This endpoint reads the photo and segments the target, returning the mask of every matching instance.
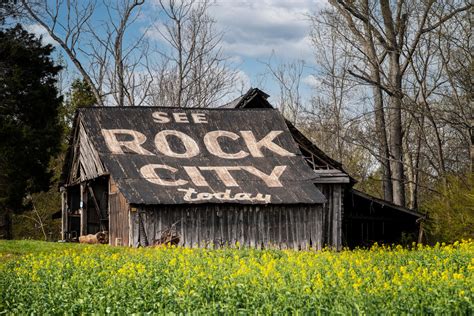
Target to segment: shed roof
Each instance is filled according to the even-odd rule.
[[[102,163],[130,204],[172,204],[205,203],[275,204],[304,204],[323,203],[325,198],[313,183],[315,175],[305,162],[281,114],[273,109],[195,109],[148,107],[95,107],[79,109],[75,127],[81,126],[98,154]]]

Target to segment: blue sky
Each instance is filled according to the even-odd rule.
[[[271,0],[258,1],[239,0],[235,1],[219,1],[211,8],[211,14],[216,20],[218,29],[224,32],[223,45],[225,52],[232,58],[241,61],[241,70],[244,76],[248,76],[249,83],[253,86],[259,86],[275,96],[275,85],[271,80],[261,81],[261,74],[266,72],[265,65],[261,62],[267,62],[271,57],[274,62],[282,61],[286,62],[298,59],[304,59],[308,68],[305,72],[306,81],[304,85],[305,91],[309,90],[310,77],[308,77],[314,70],[311,42],[309,37],[310,27],[307,15],[321,8],[325,1],[319,0],[297,0],[293,1]]]
[[[311,85],[314,81],[310,74],[314,72],[314,59],[312,53],[311,42],[309,38],[310,26],[307,15],[316,11],[326,4],[326,0],[294,0],[290,1],[274,0],[253,1],[249,0],[218,0],[212,5],[209,13],[215,19],[217,31],[223,32],[222,47],[224,53],[239,71],[239,76],[247,87],[259,87],[275,98],[277,94],[277,87],[274,81],[262,76],[266,71],[266,67],[262,62],[268,62],[270,58],[274,62],[287,62],[298,59],[304,60],[307,66],[305,70],[302,89],[305,96],[309,97]],[[144,7],[137,22],[129,32],[138,35],[148,26],[159,18],[156,10],[149,10]],[[39,25],[30,25],[29,30],[39,34],[45,34]],[[99,20],[101,15],[107,15],[103,7],[97,10],[96,20]],[[158,0],[148,0],[147,6],[156,6]],[[44,35],[45,42],[51,41],[48,36]],[[154,34],[153,38],[158,38],[159,34]],[[162,45],[159,40],[157,45]]]

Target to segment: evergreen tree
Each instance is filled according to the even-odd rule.
[[[33,35],[25,30],[18,24],[15,28],[0,30],[0,186],[0,238],[12,238],[11,213],[19,213],[28,209],[29,205],[27,197],[32,193],[47,190],[50,186],[51,172],[48,166],[52,157],[59,152],[62,129],[59,117],[59,110],[62,100],[55,85],[60,66],[55,65],[51,57],[53,50],[52,45],[44,45]]]
[[[75,79],[72,83],[70,88],[66,95],[66,100],[63,105],[62,110],[62,117],[66,135],[68,135],[69,131],[72,126],[75,112],[77,108],[84,107],[90,107],[96,105],[96,99],[89,84],[83,79]],[[66,143],[67,145],[67,138]]]
[[[76,109],[80,107],[90,107],[96,105],[96,100],[92,91],[92,89],[88,83],[84,80],[79,79],[75,79],[71,85],[71,96],[70,101],[73,108]]]

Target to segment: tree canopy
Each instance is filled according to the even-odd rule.
[[[54,49],[51,45],[43,45],[41,40],[24,30],[22,26],[18,25],[12,28],[0,30],[0,100],[2,100],[0,107],[0,179],[0,234],[7,238],[11,238],[11,214],[21,212],[28,209],[28,194],[48,189],[50,185],[51,172],[49,168],[50,159],[59,152],[62,129],[59,117],[59,111],[62,101],[56,86],[57,76],[61,68],[53,62],[51,55]]]

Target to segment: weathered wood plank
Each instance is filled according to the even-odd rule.
[[[227,227],[225,225],[225,218],[224,211],[219,210],[219,211],[215,213],[218,215],[218,232],[219,232],[217,240],[217,247],[221,247],[225,245],[228,238],[226,238],[224,231],[228,232],[227,231]]]
[[[133,243],[134,247],[138,247],[140,245],[140,241],[139,226],[138,212],[136,211],[137,212],[133,212],[133,239],[134,237]]]
[[[319,205],[302,205],[290,208],[283,206],[267,206],[263,207],[249,206],[228,207],[221,210],[222,206],[216,207],[211,205],[192,208],[178,208],[174,207],[150,208],[143,214],[146,233],[151,243],[151,236],[158,236],[158,228],[162,226],[160,232],[176,224],[176,231],[181,237],[179,245],[187,247],[218,247],[235,245],[237,241],[242,245],[255,248],[276,248],[307,249],[311,246],[316,249],[320,249],[327,241],[336,242],[340,245],[340,237],[333,237],[341,228],[340,217],[339,213],[326,214],[327,223],[323,223],[323,217],[326,209]],[[330,225],[327,236],[323,236],[324,225]],[[336,206],[339,202],[336,193],[332,203]],[[136,239],[135,233],[131,233],[132,237]],[[111,200],[111,207],[114,207]]]
[[[210,243],[210,247],[213,248],[215,247],[217,238],[216,237],[217,231],[216,218],[216,214],[215,210],[208,206],[207,209],[208,212],[207,215],[210,220],[210,234],[209,239]]]
[[[295,225],[294,214],[293,209],[289,208],[288,211],[288,226],[289,234],[288,243],[288,247],[292,249],[296,249],[296,242],[295,229]]]
[[[191,232],[190,228],[192,227],[191,216],[191,211],[187,209],[183,209],[183,217],[185,217],[183,225],[183,229],[184,233],[183,241],[184,247],[189,248],[190,248],[192,244],[191,239],[192,239]]]
[[[244,209],[242,208],[237,209],[238,215],[239,235],[239,242],[240,246],[245,246],[245,226]]]
[[[278,237],[278,244],[279,248],[282,248],[283,236],[283,219],[282,212],[281,208],[278,208],[278,219],[277,223]]]
[[[264,212],[260,207],[256,206],[257,215],[258,219],[257,223],[258,227],[258,242],[257,247],[260,249],[264,247],[266,242],[266,226],[264,220]]]
[[[341,221],[340,217],[341,211],[341,185],[335,185],[334,188],[334,206],[333,233],[332,231],[333,237],[333,246],[338,250],[340,250],[341,246],[341,238],[340,240],[341,234]]]
[[[301,207],[300,216],[301,225],[300,240],[300,249],[302,250],[306,250],[307,248],[307,234],[306,236],[307,230],[307,221],[306,223],[307,218],[307,214],[308,206],[304,205]]]
[[[196,209],[195,216],[195,223],[194,221],[195,229],[195,234],[193,237],[193,247],[204,247],[204,245],[202,241],[202,237],[201,235],[203,230],[201,216],[202,218],[202,209]]]
[[[251,209],[252,215],[252,232],[254,244],[253,248],[257,248],[258,246],[258,238],[259,240],[258,232],[259,234],[258,227],[258,213],[256,209],[254,207],[250,206],[249,207],[250,211]]]
[[[317,216],[315,217],[317,226],[316,235],[316,245],[317,249],[322,249],[324,245],[324,239],[323,232],[324,234],[323,227],[323,217],[326,211],[324,208],[320,207],[314,210],[317,210],[316,214]]]
[[[289,249],[290,247],[291,238],[289,223],[289,214],[288,210],[284,209],[281,210],[283,216],[282,217],[282,223],[281,221],[283,231],[282,238],[282,249]]]

